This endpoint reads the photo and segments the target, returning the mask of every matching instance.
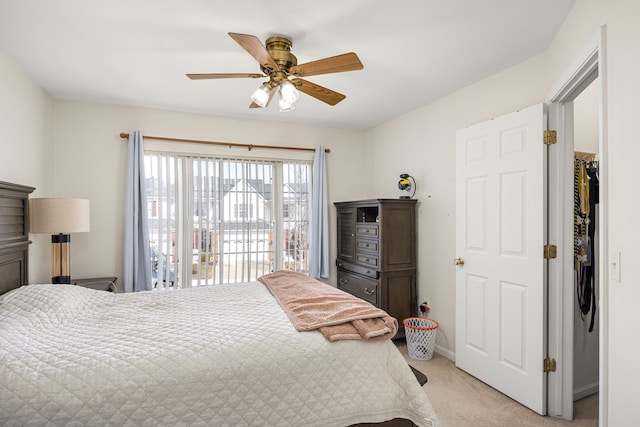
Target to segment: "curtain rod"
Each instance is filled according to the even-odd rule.
[[[235,143],[211,141],[197,140],[178,138],[151,136],[142,135],[146,139],[151,139],[164,141],[181,142],[212,145],[216,145],[232,147],[242,147],[246,148],[250,151],[255,148],[276,149],[294,150],[303,151],[316,151],[312,148],[282,146],[262,145]],[[120,138],[129,138],[129,133],[120,133]],[[326,148],[325,152],[330,154],[330,149]]]

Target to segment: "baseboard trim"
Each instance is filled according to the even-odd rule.
[[[599,392],[599,382],[595,382],[591,383],[579,388],[574,389],[573,396],[573,400],[575,401]]]
[[[434,352],[439,354],[445,357],[450,360],[455,362],[455,353],[437,344],[436,343],[434,350]]]

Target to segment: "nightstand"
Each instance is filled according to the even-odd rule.
[[[75,285],[93,289],[97,290],[101,290],[111,292],[118,292],[117,283],[117,277],[99,277],[101,278],[96,278],[76,279],[72,280],[72,284]]]

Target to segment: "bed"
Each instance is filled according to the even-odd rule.
[[[94,425],[171,426],[175,425],[232,426],[344,426],[369,424],[434,426],[439,424],[427,396],[392,340],[345,340],[330,342],[318,331],[298,332],[269,290],[259,282],[140,293],[116,294],[69,285],[35,284],[24,286],[25,278],[9,284],[2,277],[5,293],[0,296],[0,425]]]

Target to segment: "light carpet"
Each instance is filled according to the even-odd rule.
[[[436,353],[430,361],[414,360],[408,356],[406,346],[403,342],[396,342],[397,345],[409,364],[425,374],[429,380],[423,387],[427,393],[435,410],[445,427],[453,427],[544,426],[554,427],[561,426],[584,427],[598,427],[598,394],[591,395],[574,403],[574,421],[568,421],[546,416],[541,416],[456,367],[454,362]]]

